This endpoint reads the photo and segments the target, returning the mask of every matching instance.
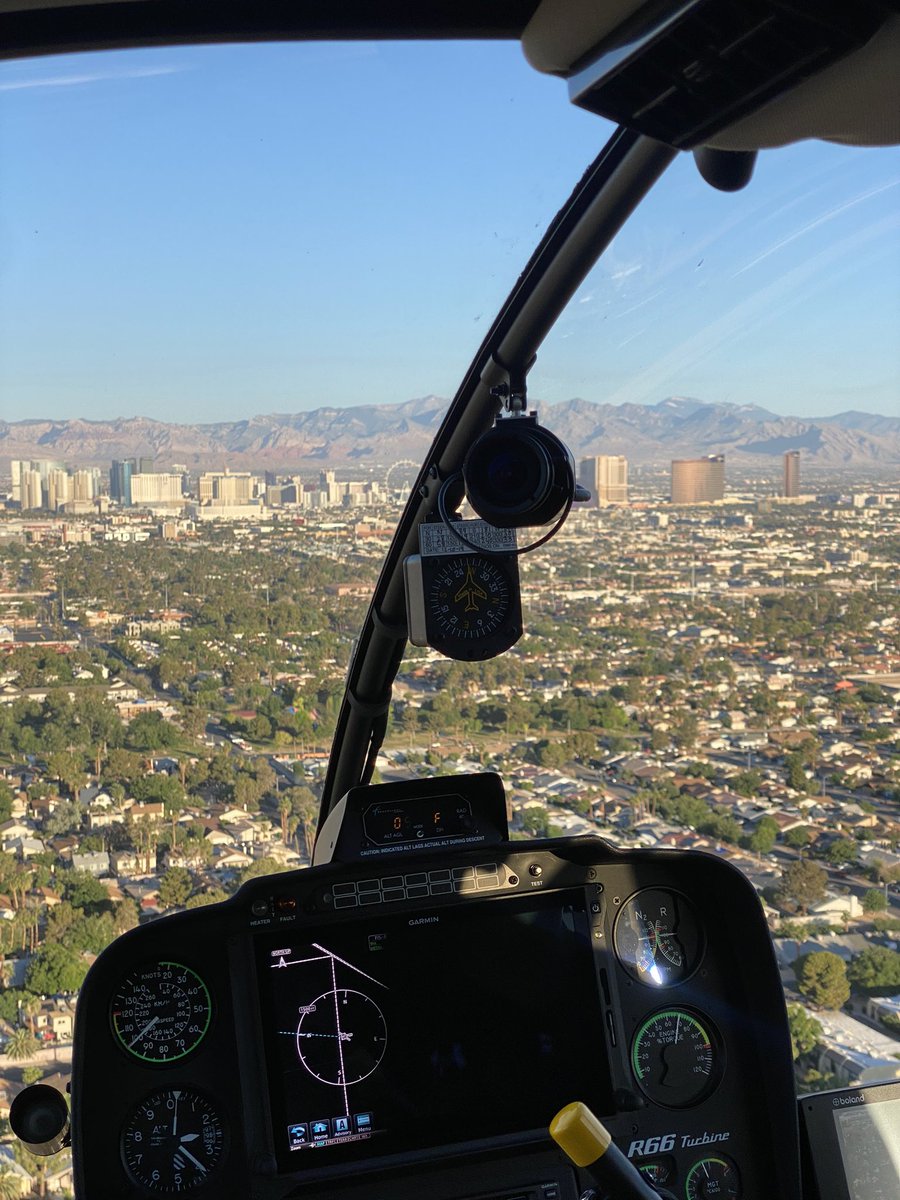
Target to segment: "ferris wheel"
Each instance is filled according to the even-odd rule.
[[[385,474],[384,481],[385,491],[389,497],[399,500],[404,500],[411,490],[418,476],[420,465],[412,460],[405,459],[397,461],[389,466]]]

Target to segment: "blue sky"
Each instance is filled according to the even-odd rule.
[[[205,422],[334,405],[398,402],[430,393],[451,396],[497,309],[554,212],[612,131],[606,123],[569,105],[563,83],[534,73],[515,44],[433,44],[173,48],[13,62],[0,66],[0,418],[144,416]],[[896,414],[900,395],[900,164],[897,153],[808,144],[762,156],[752,186],[738,196],[721,196],[700,181],[688,156],[681,158],[609,249],[545,345],[530,380],[534,398],[653,402],[671,394],[762,405],[782,414],[819,415],[853,408]]]

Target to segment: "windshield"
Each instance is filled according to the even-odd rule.
[[[611,131],[609,126],[552,99],[556,88],[527,68],[517,45],[476,44],[347,44],[181,48],[87,55],[5,64],[0,79],[3,101],[0,149],[5,159],[2,387],[5,419],[110,420],[121,417],[197,423],[241,421],[267,414],[398,402],[452,394],[490,321],[550,219]],[[269,457],[278,468],[293,466],[316,447],[287,437]],[[424,437],[398,443],[399,457],[426,450]]]
[[[0,72],[2,425],[0,783],[0,1035],[5,1086],[68,1074],[76,994],[91,960],[121,931],[169,912],[226,898],[250,876],[308,865],[324,771],[352,646],[410,484],[464,371],[554,213],[612,131],[526,67],[516,45],[211,46],[6,63]],[[810,932],[851,966],[827,997],[799,973],[786,975],[790,996],[836,1008],[900,984],[882,955],[897,919],[900,488],[898,155],[814,144],[763,154],[745,193],[716,194],[681,155],[594,269],[542,348],[528,384],[542,421],[569,445],[595,500],[577,507],[556,539],[521,561],[525,634],[510,654],[470,667],[410,646],[397,681],[376,780],[489,766],[504,777],[514,834],[597,833],[621,844],[694,846],[730,856],[758,885],[788,964]],[[798,1069],[808,1083],[848,1068],[814,1055],[830,1041],[820,1024]]]

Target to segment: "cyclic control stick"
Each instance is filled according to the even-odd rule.
[[[576,1101],[566,1106],[556,1114],[549,1127],[550,1135],[575,1165],[589,1172],[601,1190],[601,1195],[616,1200],[659,1200],[662,1194],[651,1186],[614,1143],[607,1129],[584,1103]]]

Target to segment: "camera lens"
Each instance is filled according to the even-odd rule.
[[[487,489],[502,499],[505,506],[511,508],[532,501],[545,483],[549,472],[546,454],[540,445],[505,438],[489,448],[489,456],[485,465],[485,474]]]
[[[69,1124],[68,1105],[63,1095],[48,1085],[36,1084],[25,1088],[14,1100],[10,1109],[9,1120],[13,1133],[36,1155],[49,1155],[55,1153],[67,1143]]]
[[[557,518],[570,498],[574,476],[569,453],[556,436],[529,419],[500,422],[479,439],[470,450],[463,466],[463,475],[466,493],[471,505],[482,518],[495,526],[503,528],[545,524]]]

